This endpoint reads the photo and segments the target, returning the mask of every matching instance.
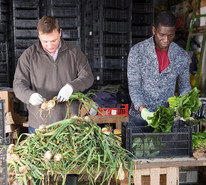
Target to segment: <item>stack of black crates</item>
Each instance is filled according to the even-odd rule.
[[[37,36],[36,27],[40,12],[39,7],[39,0],[29,0],[25,1],[13,0],[12,3],[12,9],[13,7],[12,14],[12,23],[13,29],[12,33],[13,33],[12,39],[13,39],[14,59],[14,68],[16,67],[18,59],[25,49],[27,48],[35,42],[37,41]]]
[[[8,54],[7,45],[8,47],[8,43],[7,34],[8,36],[7,29],[7,24],[9,20],[9,11],[10,13],[9,5],[8,1],[4,0],[0,0],[0,86],[8,87],[9,85],[9,77],[10,79],[9,70]]]
[[[6,156],[7,152],[7,147],[6,149],[5,144],[7,144],[5,132],[5,118],[4,107],[5,102],[4,100],[0,100],[0,184],[3,185],[7,185],[7,155]]]
[[[131,44],[131,1],[125,0],[113,0],[115,1],[105,0],[100,1],[98,0],[91,1],[87,1],[85,5],[85,22],[84,20],[85,28],[85,52],[91,64],[96,84],[122,84],[126,83],[127,76],[126,78],[127,59]]]
[[[152,27],[154,20],[154,1],[152,0],[132,0],[132,45],[133,45],[151,36],[152,36]]]
[[[81,25],[82,25],[82,16],[83,12],[82,5],[82,1],[80,0],[50,0],[51,4],[50,13],[48,11],[48,14],[53,16],[57,18],[59,20],[61,28],[62,28],[62,36],[64,39],[69,41],[75,44],[80,48],[83,50],[84,49],[82,46],[82,31],[83,29]]]

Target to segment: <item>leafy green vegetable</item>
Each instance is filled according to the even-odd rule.
[[[190,118],[192,112],[194,112],[198,111],[198,110],[201,105],[201,101],[199,99],[199,91],[196,87],[194,88],[186,94],[184,95],[179,96],[181,97],[176,97],[176,96],[168,98],[169,104],[169,106],[173,108],[180,116],[186,120]]]
[[[132,149],[134,156],[138,158],[145,157],[154,157],[158,156],[163,149],[164,149],[165,145],[166,144],[162,143],[162,138],[160,136],[156,135],[157,136],[135,137],[133,140]]]
[[[192,137],[192,147],[194,151],[200,149],[205,149],[206,147],[206,131],[202,132],[201,134],[201,132],[197,133],[193,132]]]
[[[170,132],[174,121],[174,109],[170,108],[171,107],[167,108],[166,107],[157,105],[158,110],[154,113],[153,117],[149,118],[150,119],[153,121],[147,126],[150,126],[154,128],[154,131],[152,132]]]

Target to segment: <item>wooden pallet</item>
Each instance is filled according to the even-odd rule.
[[[179,185],[179,168],[177,167],[169,167],[165,168],[156,168],[144,169],[140,169],[133,171],[134,183],[134,185],[160,185],[161,175],[166,175],[166,179],[164,183],[164,185]],[[149,176],[149,181],[146,182],[142,180],[144,176]]]
[[[159,158],[150,160],[150,159],[133,160],[134,164],[134,168],[132,174],[133,177],[132,182],[133,185],[160,185],[158,184],[165,185],[179,185],[179,167],[183,167],[202,166],[206,166],[206,157],[204,157],[196,159],[193,157],[186,157],[184,158],[169,158],[161,159],[163,158],[157,159]],[[122,180],[119,185],[128,185],[128,179],[126,176],[126,179]]]

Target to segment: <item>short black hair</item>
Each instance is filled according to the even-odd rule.
[[[160,12],[155,16],[154,25],[155,28],[158,28],[159,25],[170,27],[176,27],[176,20],[175,16],[170,12],[172,11],[162,11]]]

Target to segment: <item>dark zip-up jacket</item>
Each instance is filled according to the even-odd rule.
[[[94,80],[92,72],[86,57],[77,46],[69,42],[67,42],[61,39],[61,47],[59,50],[58,55],[55,61],[42,47],[40,41],[39,41],[31,46],[23,52],[19,59],[16,70],[13,83],[13,89],[16,97],[26,104],[29,112],[28,123],[31,127],[38,128],[41,124],[47,125],[65,118],[67,109],[65,102],[57,104],[54,109],[53,108],[48,116],[46,112],[40,112],[40,106],[34,106],[29,103],[30,96],[36,92],[42,95],[46,100],[50,100],[57,95],[60,89],[66,84],[70,84],[73,88],[73,92],[83,91],[87,89],[92,86]],[[71,111],[76,108],[71,106]]]

